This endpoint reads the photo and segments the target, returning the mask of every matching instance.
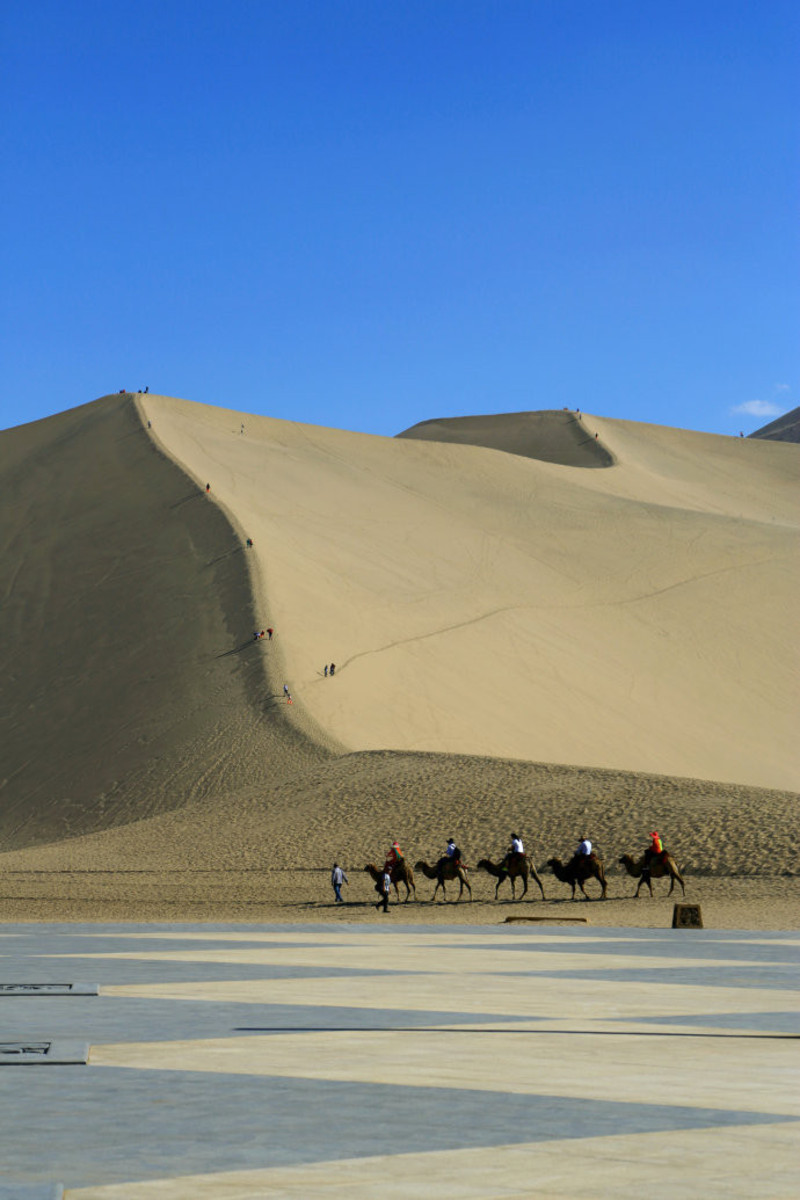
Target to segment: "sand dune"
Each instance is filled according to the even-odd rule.
[[[277,629],[296,706],[345,748],[444,751],[652,772],[783,788],[798,785],[796,624],[797,542],[796,452],[793,446],[740,440],[584,416],[580,426],[614,461],[606,470],[588,470],[472,445],[375,437],[254,417],[149,395],[143,405],[160,445],[198,481],[212,480],[213,494],[242,533],[253,537],[260,611]],[[323,679],[321,667],[334,659],[336,681]],[[503,444],[509,437],[507,418],[499,418]]]
[[[487,445],[439,442],[411,435],[387,439],[260,418],[162,397],[113,396],[0,436],[2,715],[0,734],[0,826],[4,883],[0,912],[10,917],[184,915],[304,915],[334,856],[357,870],[398,835],[410,854],[434,859],[453,832],[471,859],[502,852],[512,826],[523,831],[539,864],[588,828],[610,864],[656,824],[693,878],[793,875],[796,816],[796,447],[583,417],[577,436],[561,414],[531,414],[515,452],[507,418],[472,425]],[[576,437],[590,437],[612,466],[586,470]],[[800,920],[800,900],[786,881],[774,893],[790,923]],[[253,642],[253,629],[274,626],[274,642]],[[625,908],[608,919],[621,923],[642,918]],[[536,456],[535,438],[547,440],[550,462]],[[284,680],[295,695],[291,708],[282,697]],[[370,901],[365,878],[352,892]],[[737,893],[731,913],[749,903]],[[335,679],[321,673],[334,659]]]
[[[795,443],[800,442],[800,406],[784,414],[750,434],[749,438],[773,440]]]
[[[562,410],[557,411],[529,412],[431,420],[420,423],[401,433],[397,437],[484,447],[567,466],[589,468],[607,467],[613,464],[613,456],[585,425],[581,416]]]
[[[277,742],[265,706],[268,693],[261,657],[248,646],[237,654],[252,618],[251,590],[241,545],[218,508],[205,502],[190,480],[158,451],[142,425],[130,397],[116,395],[0,435],[0,526],[2,530],[0,634],[0,835],[5,846],[23,845],[137,819],[254,781],[250,753],[274,769],[315,761],[313,749],[282,722]]]

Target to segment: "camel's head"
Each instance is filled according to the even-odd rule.
[[[485,858],[482,859],[477,862],[477,869],[485,869],[492,864]]]
[[[545,865],[552,870],[554,866],[561,866],[561,860],[555,857],[551,857],[553,858],[548,859]]]

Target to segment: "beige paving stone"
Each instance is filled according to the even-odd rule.
[[[348,947],[345,964],[341,947],[284,948],[123,952],[80,955],[87,959],[185,962],[314,967],[322,969],[346,965],[348,969],[369,970],[418,971],[440,974],[524,974],[531,971],[618,970],[657,970],[666,974],[673,969],[729,966],[742,967],[740,959],[709,955],[703,958],[668,958],[656,955],[605,954],[600,962],[596,954],[529,950],[511,953],[501,950],[458,948],[392,947],[391,961],[385,959],[385,945],[378,948]],[[788,952],[785,962],[792,961]]]
[[[787,990],[671,984],[666,973],[664,983],[509,976],[427,974],[405,975],[399,973],[384,976],[210,981],[199,982],[104,985],[101,994],[235,1002],[369,1009],[403,1009],[416,1012],[457,1011],[470,1014],[492,1014],[539,1018],[597,1021],[695,1015],[704,1013],[777,1012],[797,1010],[797,993]]]
[[[408,1196],[457,1196],[466,1200],[564,1200],[569,1196],[582,1200],[640,1200],[643,1195],[681,1200],[798,1200],[800,1181],[797,1152],[800,1124],[630,1135],[334,1161],[289,1168],[241,1171],[127,1183],[68,1190],[67,1200],[308,1200],[313,1197],[358,1200],[408,1200]]]
[[[233,1073],[420,1087],[439,1087],[497,1092],[717,1108],[800,1116],[799,1054],[788,1054],[785,1041],[756,1039],[677,1039],[657,1043],[650,1033],[611,1038],[590,1034],[448,1032],[435,1035],[414,1030],[371,1032],[348,1030],[144,1044],[127,1043],[92,1046],[91,1064],[142,1069]]]

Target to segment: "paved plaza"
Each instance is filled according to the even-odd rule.
[[[588,926],[403,927],[393,913],[378,924],[238,926],[198,925],[8,925],[0,927],[0,1123],[2,1130],[0,1198],[87,1200],[254,1200],[258,1197],[346,1197],[350,1200],[408,1200],[408,1196],[581,1198],[797,1197],[800,1193],[800,977],[797,934],[592,928]],[[9,984],[82,985],[13,995]]]

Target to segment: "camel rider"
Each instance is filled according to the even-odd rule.
[[[453,860],[456,865],[460,864],[461,858],[460,852],[455,841],[452,837],[448,841],[445,854],[445,857]]]
[[[503,860],[502,866],[507,869],[512,856],[517,855],[524,857],[525,852],[522,840],[517,833],[511,833],[511,844]]]
[[[403,861],[403,856],[397,841],[394,841],[386,857],[383,871],[391,873],[392,868],[397,864]]]
[[[592,843],[587,835],[582,835],[573,856],[572,862],[576,865],[585,864],[592,855],[593,851]]]
[[[644,861],[646,868],[652,861],[661,857],[663,853],[663,845],[660,837],[657,831],[654,831],[649,834],[651,841],[644,853]]]

